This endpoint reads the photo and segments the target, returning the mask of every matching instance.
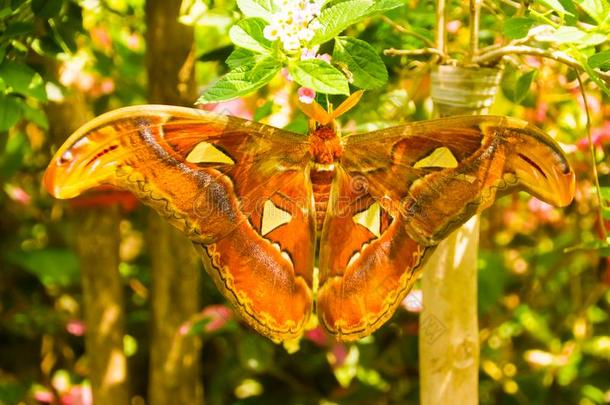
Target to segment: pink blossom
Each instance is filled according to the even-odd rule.
[[[606,143],[610,142],[610,121],[606,121],[602,127],[594,129],[592,132],[591,137],[593,145],[597,147],[601,147]],[[589,146],[589,141],[587,135],[578,141],[577,145],[579,150],[587,150]]]
[[[461,28],[462,24],[460,20],[455,20],[448,22],[446,26],[448,32],[453,34],[457,33],[460,28]]]
[[[306,339],[311,341],[318,346],[322,347],[327,345],[329,338],[327,334],[322,327],[318,326],[313,329],[306,331],[304,335]]]
[[[302,87],[298,89],[298,93],[299,99],[303,104],[311,104],[315,99],[316,94],[314,90],[309,88],[303,87]]]
[[[126,43],[128,48],[131,50],[137,50],[140,48],[141,40],[140,36],[136,33],[132,33],[128,35]]]
[[[293,78],[289,72],[289,71],[287,68],[283,68],[281,71],[282,76],[288,81],[290,82],[294,81]]]
[[[77,78],[77,87],[84,92],[87,92],[91,90],[95,84],[95,78],[92,74],[85,72],[86,73],[81,73]]]
[[[541,62],[540,58],[536,56],[531,56],[527,55],[525,56],[524,56],[526,64],[529,66],[536,68],[540,68],[541,66]]]
[[[232,310],[223,305],[213,305],[203,308],[202,315],[205,320],[206,318],[210,320],[205,326],[205,332],[212,332],[222,328],[227,322],[233,318]]]
[[[326,62],[330,64],[331,62],[331,55],[324,53],[326,54],[321,54],[316,57],[318,59]]]
[[[90,386],[86,385],[76,385],[71,387],[68,393],[62,395],[61,400],[61,405],[92,405],[92,394]]]
[[[97,43],[100,47],[109,49],[112,45],[112,41],[107,29],[102,27],[94,27],[91,31],[91,37],[95,43]]]
[[[204,110],[209,111],[220,114],[230,115],[242,118],[251,120],[253,118],[253,114],[250,108],[243,99],[239,98],[233,100],[217,103],[204,104],[199,107]]]
[[[31,205],[31,196],[22,188],[18,186],[7,185],[5,189],[10,198],[15,201],[23,205]]]
[[[300,59],[303,60],[308,60],[316,58],[317,52],[317,47],[311,49],[307,48],[302,48],[301,52],[301,56]]]
[[[33,396],[36,401],[44,403],[52,403],[54,400],[54,396],[52,392],[48,390],[38,390],[34,392]]]
[[[109,78],[104,78],[100,84],[100,89],[103,95],[104,94],[110,94],[114,92],[115,88],[115,83],[113,79]]]
[[[335,368],[341,367],[345,362],[346,358],[348,354],[348,350],[345,344],[341,343],[337,343],[332,347],[331,351],[334,359],[334,364],[332,364],[332,367]]]
[[[548,103],[544,102],[539,102],[535,111],[535,118],[536,122],[544,122],[546,119],[547,114],[548,110]]]
[[[83,336],[86,330],[86,327],[84,321],[74,319],[69,321],[68,322],[66,326],[66,331],[71,334],[75,336]]]

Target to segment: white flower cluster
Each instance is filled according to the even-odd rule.
[[[300,50],[302,46],[313,39],[316,30],[320,28],[319,22],[314,20],[320,13],[324,0],[275,0],[279,11],[272,15],[273,22],[264,28],[264,37],[271,41],[280,40],[286,52],[295,52]]]

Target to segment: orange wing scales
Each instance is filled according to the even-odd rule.
[[[499,117],[460,117],[425,122],[340,138],[335,134],[333,119],[353,107],[362,94],[355,94],[334,113],[313,106],[304,112],[321,122],[307,138],[261,124],[192,109],[164,106],[139,106],[118,110],[97,118],[73,134],[59,150],[45,173],[45,187],[58,198],[71,198],[103,183],[128,189],[189,236],[198,249],[215,284],[250,326],[276,342],[300,337],[312,311],[316,236],[320,236],[317,312],[322,325],[340,340],[352,340],[368,335],[388,320],[416,281],[426,259],[442,239],[476,213],[491,205],[499,193],[521,188],[550,203],[562,206],[570,203],[574,193],[574,175],[561,149],[547,135],[521,121]]]

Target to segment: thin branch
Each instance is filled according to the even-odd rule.
[[[479,30],[480,18],[481,0],[469,0],[470,18],[470,52],[469,59],[473,59],[476,58],[479,52]]]
[[[589,106],[580,72],[576,68],[575,70],[580,88],[587,119],[586,124],[587,135],[591,157],[591,161],[595,182],[597,199],[598,201],[598,212],[600,223],[600,229],[605,242],[607,239],[607,232],[605,228],[603,211],[604,207],[603,199],[601,193],[601,189],[597,167],[597,161],[591,133],[591,122]]]
[[[501,0],[501,2],[511,7],[515,8],[519,10],[523,9],[523,5],[522,3],[510,0]]]
[[[408,50],[404,50],[396,49],[392,48],[384,50],[384,55],[389,56],[409,56],[432,55],[437,55],[442,59],[446,59],[446,55],[438,49],[430,47],[432,48],[423,48]]]
[[[434,43],[428,38],[418,33],[399,24],[394,21],[386,16],[383,15],[381,16],[382,20],[391,26],[397,31],[404,34],[414,37],[420,40],[430,47],[434,47]]]
[[[436,0],[436,22],[435,41],[436,47],[443,55],[447,55],[447,40],[446,17],[446,0]]]
[[[478,56],[473,59],[472,62],[479,65],[488,65],[498,63],[504,56],[511,55],[526,55],[539,56],[555,60],[579,71],[582,72],[583,68],[578,61],[562,51],[556,51],[536,48],[523,45],[508,45],[497,49],[493,49]],[[606,81],[610,80],[610,72],[605,72],[596,70],[597,74]]]

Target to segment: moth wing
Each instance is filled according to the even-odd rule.
[[[309,161],[307,138],[262,124],[188,108],[154,105],[123,108],[96,118],[75,132],[56,153],[45,174],[44,183],[50,193],[59,198],[70,198],[101,184],[109,184],[129,190],[190,237],[210,264],[208,271],[224,295],[234,303],[246,321],[257,330],[275,340],[285,340],[299,335],[311,311],[312,301],[311,285],[315,237],[312,191],[306,168]]]
[[[411,288],[425,258],[441,240],[475,214],[492,204],[497,194],[523,189],[551,204],[563,206],[570,202],[574,193],[574,175],[560,147],[546,134],[522,121],[503,117],[475,116],[433,120],[344,138],[344,152],[334,182],[321,238],[320,265],[320,285],[317,308],[320,321],[332,333],[345,340],[366,336],[379,327],[390,317]]]

